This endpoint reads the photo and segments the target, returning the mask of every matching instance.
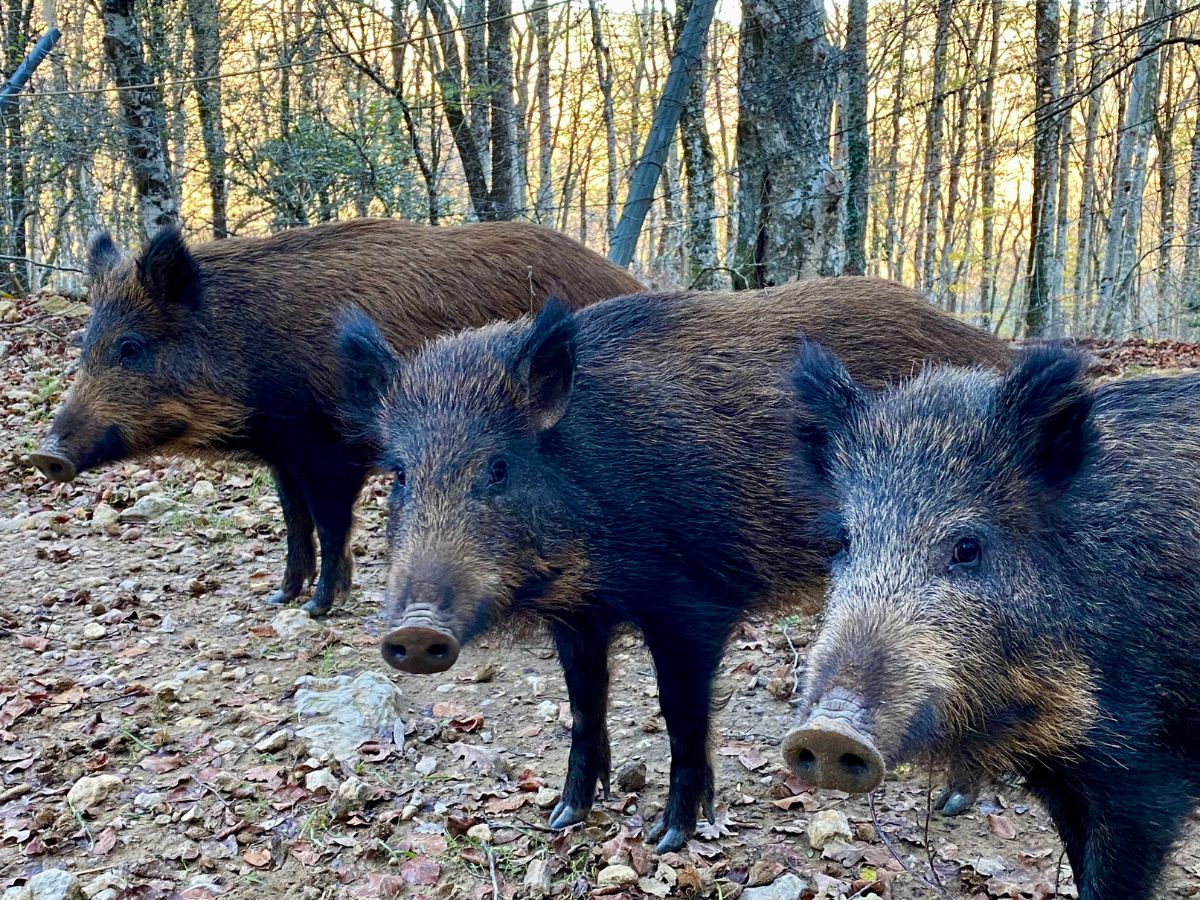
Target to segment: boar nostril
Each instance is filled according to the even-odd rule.
[[[840,757],[839,762],[844,769],[850,774],[855,777],[863,777],[869,772],[869,764],[860,756],[850,753],[845,753]]]
[[[428,646],[427,652],[430,657],[438,660],[445,659],[449,654],[449,646],[443,643],[439,643]]]
[[[808,748],[802,748],[795,756],[794,764],[801,767],[809,767],[816,763],[815,755]]]

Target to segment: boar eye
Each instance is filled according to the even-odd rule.
[[[950,565],[950,569],[959,568],[965,569],[976,567],[980,562],[982,551],[980,543],[977,538],[967,537],[957,541],[954,548]]]
[[[508,473],[508,463],[502,458],[496,458],[491,463],[489,471],[489,485],[501,485],[506,481]]]
[[[145,347],[142,341],[135,337],[125,337],[120,342],[118,346],[118,355],[119,361],[122,366],[131,366],[135,365],[141,361],[145,353]]]

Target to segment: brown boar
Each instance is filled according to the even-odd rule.
[[[390,220],[363,219],[294,230],[263,238],[233,238],[188,248],[175,230],[159,233],[136,259],[121,256],[106,235],[93,242],[90,261],[92,313],[84,336],[81,367],[45,441],[31,461],[49,478],[67,482],[91,467],[151,452],[236,455],[266,464],[273,472],[287,527],[287,564],[273,602],[286,603],[298,597],[316,573],[314,526],[321,549],[321,576],[305,610],[323,615],[350,587],[351,565],[348,543],[353,504],[368,471],[364,449],[348,437],[335,412],[341,389],[333,342],[333,315],[348,301],[373,319],[398,351],[411,352],[436,334],[536,311],[550,294],[575,307],[640,288],[633,276],[569,238],[528,224],[500,223],[438,228]]]

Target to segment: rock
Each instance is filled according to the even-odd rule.
[[[119,515],[119,520],[124,523],[142,523],[156,520],[175,509],[177,504],[174,500],[160,493],[151,493],[141,498],[132,506],[122,511]]]
[[[319,633],[323,627],[314,620],[302,608],[286,608],[279,611],[273,618],[270,624],[280,638],[286,640],[291,640],[305,635]]]
[[[542,809],[548,809],[554,806],[558,801],[560,797],[559,791],[549,787],[543,787],[538,789],[535,796],[535,804]]]
[[[32,900],[82,900],[83,894],[79,879],[71,873],[61,869],[46,869],[34,876],[28,881],[26,886]]]
[[[278,730],[260,740],[254,745],[254,749],[258,752],[263,753],[273,753],[282,750],[287,744],[289,740],[289,734],[284,730]]]
[[[192,495],[195,500],[205,502],[216,498],[216,490],[214,484],[210,481],[205,479],[201,479],[194,484],[191,491]]]
[[[479,823],[470,827],[467,832],[467,837],[482,844],[490,844],[493,836],[490,827],[485,823]]]
[[[83,628],[81,634],[85,640],[93,641],[101,639],[105,637],[107,633],[106,628],[98,622],[89,622]]]
[[[544,721],[551,721],[557,718],[559,706],[557,702],[550,700],[545,700],[540,703],[537,708],[537,713]]]
[[[550,868],[548,860],[541,858],[535,858],[528,863],[522,885],[526,888],[526,895],[537,900],[550,896],[552,888],[552,881]]]
[[[306,789],[314,792],[323,788],[331,794],[336,794],[339,788],[339,780],[327,769],[322,768],[310,772],[306,775],[305,782]]]
[[[768,885],[745,889],[741,896],[741,900],[799,900],[808,888],[807,882],[792,873],[786,873]]]
[[[821,849],[829,842],[835,838],[840,838],[847,841],[852,840],[852,833],[847,819],[844,813],[839,810],[829,809],[818,812],[811,817],[807,829],[807,833],[811,847]]]
[[[362,809],[375,795],[374,789],[357,778],[351,777],[338,786],[337,790],[330,802],[329,807],[331,816],[335,819],[341,819],[346,818],[352,813]]]
[[[256,529],[259,523],[259,517],[252,511],[243,507],[239,507],[232,512],[229,517],[230,523],[236,528],[243,530],[252,530]]]
[[[296,737],[304,741],[310,755],[320,758],[331,758],[351,765],[357,758],[359,746],[369,740],[379,740],[389,732],[392,739],[398,746],[403,744],[404,729],[402,714],[404,706],[401,693],[388,676],[368,670],[355,677],[335,676],[330,678],[302,677],[298,679],[294,702],[297,719],[305,724],[296,730]]]
[[[429,755],[421,758],[414,766],[414,770],[419,774],[425,776],[431,775],[437,769],[437,761],[436,757]]]
[[[639,879],[636,871],[627,865],[609,865],[599,871],[597,878],[597,885],[601,887],[624,886],[634,884]]]
[[[161,792],[150,792],[144,791],[139,793],[134,797],[133,804],[136,809],[143,810],[150,810],[162,803],[165,798],[165,794]]]
[[[617,772],[616,781],[618,789],[627,793],[639,792],[645,788],[647,781],[647,768],[644,761],[625,763]]]
[[[183,695],[184,688],[184,684],[181,680],[175,679],[168,679],[157,683],[153,686],[152,691],[159,700],[166,701],[178,701],[186,699]]]
[[[120,513],[113,507],[106,503],[101,502],[93,508],[91,522],[98,528],[106,530],[117,525],[120,518]]]
[[[129,882],[121,873],[114,871],[110,871],[99,875],[84,884],[82,890],[84,895],[89,898],[95,898],[102,893],[111,891],[115,895],[129,888]]]
[[[82,811],[98,806],[103,803],[107,796],[120,787],[122,783],[120,779],[110,774],[102,774],[95,776],[86,776],[81,778],[72,786],[67,795],[67,801],[75,810]]]
[[[0,897],[0,900],[31,900],[32,895],[26,886],[16,886],[8,888]]]

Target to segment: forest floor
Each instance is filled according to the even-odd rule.
[[[66,869],[100,900],[160,897],[326,898],[607,896],[796,898],[880,895],[898,898],[1076,896],[1059,842],[1043,811],[1016,791],[988,792],[969,814],[950,820],[928,810],[941,774],[903,769],[890,777],[871,810],[861,799],[805,790],[781,765],[779,741],[796,719],[788,700],[814,626],[804,619],[746,623],[733,642],[720,676],[730,700],[716,718],[719,820],[679,853],[655,858],[642,841],[643,824],[665,800],[668,754],[650,658],[632,635],[614,646],[610,724],[615,770],[630,769],[584,827],[554,835],[545,828],[547,809],[563,779],[569,738],[565,689],[548,642],[480,641],[444,676],[389,676],[376,649],[383,574],[383,483],[374,484],[361,504],[353,601],[316,626],[263,603],[283,564],[283,533],[278,505],[265,474],[239,465],[158,459],[90,473],[71,486],[47,485],[23,460],[44,433],[61,391],[70,335],[80,326],[79,310],[43,298],[0,309],[0,317],[25,323],[0,329],[0,891],[48,868]],[[395,687],[401,728],[383,728],[355,753],[311,760],[295,709],[298,678],[384,674]],[[1112,373],[1200,365],[1196,346],[1128,343],[1098,348]],[[1193,830],[1166,867],[1163,897],[1200,894],[1200,835]],[[838,819],[843,813],[850,830],[812,847],[809,825]],[[159,507],[148,522],[123,521],[120,513],[149,495]]]

